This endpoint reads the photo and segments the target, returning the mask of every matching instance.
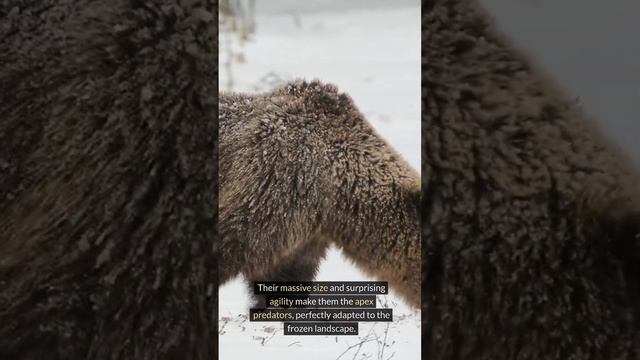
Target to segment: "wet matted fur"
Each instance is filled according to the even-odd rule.
[[[295,81],[270,92],[256,95],[220,94],[220,217],[219,222],[221,245],[221,283],[242,272],[248,280],[312,280],[328,245],[334,243],[359,267],[380,280],[386,280],[410,303],[417,307],[420,303],[420,181],[417,172],[375,132],[347,95],[340,92],[333,86],[316,81]]]

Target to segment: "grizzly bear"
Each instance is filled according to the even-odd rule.
[[[221,284],[238,274],[243,274],[247,280],[291,281],[313,280],[319,263],[330,244],[335,244],[359,267],[377,279],[384,280],[411,304],[418,307],[420,303],[420,209],[421,187],[419,175],[374,130],[357,108],[350,97],[328,84],[298,80],[269,92],[254,95],[221,93],[219,100],[219,186],[220,278]]]
[[[423,189],[422,256],[424,271],[422,286],[423,312],[423,359],[545,359],[640,359],[640,196],[638,176],[631,165],[578,108],[576,104],[500,34],[474,0],[426,1],[423,18],[423,120],[422,183]]]
[[[10,0],[0,2],[0,327],[0,359],[95,359],[217,359],[217,264],[216,260],[217,174],[217,1],[60,0]]]

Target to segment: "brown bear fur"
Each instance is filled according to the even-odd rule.
[[[220,94],[220,180],[219,224],[221,244],[221,283],[242,272],[248,280],[312,280],[319,261],[329,244],[335,244],[362,269],[380,280],[387,280],[410,304],[420,305],[420,183],[418,174],[374,131],[347,95],[339,93],[335,87],[317,82],[296,81],[271,92],[256,95]]]
[[[564,94],[493,28],[490,21],[474,0],[445,0],[426,3],[423,21],[423,232],[423,359],[638,359],[640,355],[639,287],[640,281],[640,195],[637,176],[631,166]]]
[[[217,293],[216,232],[217,116],[216,1],[56,0],[11,0],[0,3],[0,268],[0,359],[14,360],[37,359],[217,359]]]

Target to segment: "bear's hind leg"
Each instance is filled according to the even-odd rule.
[[[267,308],[265,295],[258,295],[254,294],[254,282],[259,281],[271,282],[294,281],[313,281],[319,268],[320,263],[324,259],[328,245],[327,243],[319,241],[314,241],[305,245],[284,261],[280,263],[278,267],[261,275],[247,280],[249,291],[252,295],[252,308]]]

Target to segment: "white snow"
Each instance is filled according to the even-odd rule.
[[[421,70],[420,3],[404,1],[398,4],[367,6],[367,2],[359,2],[342,11],[333,3],[334,11],[299,11],[304,9],[286,11],[264,8],[268,2],[257,2],[257,32],[241,49],[229,34],[220,34],[220,90],[254,92],[270,89],[275,83],[299,78],[316,79],[337,85],[341,91],[348,93],[381,136],[403,155],[416,170],[420,171],[420,114]],[[394,310],[394,323],[360,323],[359,336],[284,336],[281,323],[247,321],[248,307],[248,293],[240,278],[220,287],[219,294],[220,335],[219,333],[220,359],[235,359],[254,358],[288,360],[299,359],[304,356],[310,359],[420,359],[420,312],[412,310],[394,294],[379,297],[380,302],[387,302]],[[317,280],[371,280],[343,258],[338,250],[332,249],[322,266]],[[233,89],[228,89],[229,73],[224,69],[230,44],[235,53],[242,51],[245,63],[232,65]],[[349,347],[369,339],[360,346]],[[295,2],[302,8],[306,2]]]

